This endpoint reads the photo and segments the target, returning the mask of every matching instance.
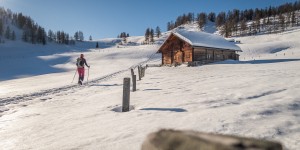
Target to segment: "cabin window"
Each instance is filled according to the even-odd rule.
[[[211,54],[207,54],[207,59],[211,59],[212,57],[212,55]]]

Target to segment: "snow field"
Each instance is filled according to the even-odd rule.
[[[30,100],[22,99],[16,104],[8,103],[0,107],[4,110],[0,115],[0,147],[6,149],[120,149],[139,150],[143,141],[148,134],[162,128],[183,129],[235,135],[280,141],[287,149],[295,150],[300,148],[300,92],[300,54],[299,50],[300,44],[297,40],[300,30],[283,34],[264,35],[240,38],[242,44],[238,45],[242,48],[241,58],[247,58],[241,61],[226,61],[198,67],[187,67],[183,65],[178,67],[151,67],[146,70],[146,75],[142,80],[137,82],[137,92],[131,92],[131,105],[133,109],[129,112],[123,113],[116,111],[121,107],[122,99],[122,88],[123,77],[131,77],[129,68],[147,60],[157,48],[155,45],[133,46],[125,46],[121,48],[107,48],[98,50],[94,49],[84,53],[91,67],[90,72],[91,83],[87,86],[67,88],[59,92],[55,92],[37,96],[29,96]],[[66,55],[71,58],[66,63],[58,63],[54,66],[68,71],[12,80],[2,81],[1,88],[7,90],[1,93],[3,98],[16,95],[64,86],[69,84],[74,72],[67,69],[72,69],[76,58],[81,52],[65,52],[67,53],[39,57],[47,62]],[[28,88],[32,80],[42,86]],[[152,63],[160,63],[159,55],[155,55]],[[110,74],[114,74],[104,80],[97,80],[102,77]],[[46,77],[49,83],[42,83]]]

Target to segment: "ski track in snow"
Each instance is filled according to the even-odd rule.
[[[155,54],[154,52],[153,54],[149,56],[147,60],[139,63],[130,67],[130,68],[122,70],[112,73],[108,75],[103,76],[99,78],[94,79],[85,84],[80,86],[81,85],[74,84],[66,86],[55,88],[44,90],[28,94],[14,96],[12,97],[1,98],[0,101],[0,117],[2,116],[1,113],[10,110],[4,107],[7,105],[12,104],[17,104],[21,102],[24,102],[36,99],[42,97],[44,97],[70,91],[71,90],[79,90],[93,84],[105,81],[110,79],[131,69],[134,69],[138,67],[139,66],[141,66],[150,61]],[[48,99],[41,98],[40,100],[45,101]]]
[[[3,98],[0,99],[0,106],[4,106],[10,104],[17,104],[17,103],[26,101],[34,99],[39,97],[51,95],[57,94],[63,92],[65,92],[71,89],[77,89],[84,88],[84,86],[88,86],[89,84],[96,83],[98,82],[107,80],[115,76],[128,70],[128,69],[120,71],[108,75],[100,78],[89,81],[88,85],[86,82],[83,86],[77,85],[72,85],[56,88],[45,90],[42,91],[29,94],[21,95],[13,97]]]

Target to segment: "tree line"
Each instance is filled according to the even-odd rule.
[[[155,32],[154,29],[150,28],[147,28],[145,32],[145,36],[144,34],[145,39],[142,44],[153,44],[154,42],[154,37],[155,37],[159,38],[161,35],[161,30],[159,26],[158,25],[155,29]],[[122,33],[116,37],[118,38],[122,38],[123,42],[126,43],[127,41],[127,37],[129,37],[129,33],[124,32],[120,32]]]
[[[260,8],[243,10],[235,9],[231,10],[226,13],[224,11],[217,14],[213,12],[207,13],[202,12],[196,15],[198,16],[194,18],[194,13],[185,14],[178,16],[175,22],[172,21],[167,23],[167,30],[171,30],[181,25],[189,23],[196,21],[200,29],[202,30],[208,20],[215,23],[217,27],[225,37],[233,36],[248,35],[254,34],[262,32],[268,32],[268,33],[284,31],[288,27],[299,26],[299,22],[300,20],[299,16],[300,4],[300,0],[293,3],[287,3],[280,5],[276,7],[272,6],[267,7],[264,9],[258,9]]]
[[[120,35],[117,36],[117,38],[122,38],[123,42],[126,43],[127,43],[127,37],[129,37],[129,33],[123,32],[121,32]]]
[[[150,28],[147,28],[145,32],[145,37],[144,35],[145,39],[144,42],[141,44],[153,44],[154,42],[154,37],[155,37],[159,38],[161,35],[161,30],[159,26],[158,25],[155,29],[155,32],[154,29]]]
[[[67,33],[63,31],[54,31],[50,30],[46,33],[45,29],[33,21],[34,20],[27,16],[25,16],[21,13],[14,13],[10,10],[9,9],[5,10],[4,8],[0,7],[0,44],[2,40],[1,37],[10,40],[16,40],[16,35],[15,31],[10,28],[16,28],[14,27],[21,29],[22,33],[21,38],[24,42],[28,42],[34,44],[42,44],[44,45],[48,43],[46,42],[55,42],[59,44],[65,44],[69,45],[71,44],[75,44],[75,41],[82,41],[84,40],[84,36],[82,31],[79,31],[75,32],[74,36],[71,36]],[[10,26],[10,24],[12,25],[14,26]]]

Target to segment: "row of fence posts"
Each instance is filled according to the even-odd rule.
[[[123,91],[122,108],[122,112],[126,112],[130,111],[130,78],[127,77],[123,79]],[[138,72],[139,82],[145,75],[145,71],[147,67],[148,66],[142,67],[143,66],[138,66]],[[134,73],[134,69],[132,68],[131,67],[132,84],[133,84],[132,88],[132,92],[135,92],[136,90],[136,75]]]

